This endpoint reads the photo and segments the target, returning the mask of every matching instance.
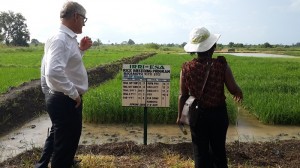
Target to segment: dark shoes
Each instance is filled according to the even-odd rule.
[[[79,166],[79,164],[82,160],[77,158],[76,156],[73,161],[72,168],[75,168]]]

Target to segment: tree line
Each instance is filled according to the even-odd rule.
[[[8,46],[23,46],[27,47],[29,46],[28,42],[30,41],[30,33],[27,27],[26,20],[24,16],[20,13],[15,13],[11,11],[7,11],[9,12],[0,12],[0,42]],[[300,42],[295,43],[297,44],[292,44],[291,46],[287,45],[280,45],[282,44],[272,45],[267,42],[263,44],[253,45],[245,45],[241,43],[228,42],[230,43],[226,46],[229,48],[259,47],[263,48],[284,47],[300,47]],[[124,41],[120,44],[125,45],[133,45],[136,43],[131,39],[127,40],[129,41]],[[92,45],[96,46],[103,45],[103,44],[100,39],[95,40]],[[36,45],[40,44],[40,42],[36,39],[31,39],[31,44]],[[171,44],[167,44],[168,47],[177,46],[179,46],[173,43]],[[219,44],[218,45],[219,48],[223,48],[224,46],[225,45]],[[184,43],[178,45],[183,47],[186,43],[187,42],[182,42]],[[115,45],[113,42],[111,45]]]
[[[14,12],[10,11],[6,12],[1,12],[0,15],[0,41],[6,44],[6,45],[19,46],[29,46],[29,44],[27,43],[30,39],[30,34],[28,29],[27,28],[27,24],[25,23],[26,19],[25,18],[22,14],[18,13],[15,14]]]

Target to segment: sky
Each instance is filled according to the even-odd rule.
[[[93,41],[100,40],[103,44],[118,43],[132,39],[136,44],[147,43],[169,44],[170,43],[181,44],[188,41],[190,31],[195,27],[205,27],[212,33],[222,34],[218,43],[227,44],[230,42],[246,44],[262,44],[264,43],[290,45],[300,42],[300,0],[73,0],[83,5],[87,12],[86,17],[88,18],[82,34],[78,35],[78,40],[85,36],[91,37]],[[66,0],[0,0],[0,12],[6,12],[11,11],[15,13],[20,13],[25,17],[27,26],[30,33],[30,38],[44,43],[59,27],[60,23],[59,13]]]

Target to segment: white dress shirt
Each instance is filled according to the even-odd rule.
[[[66,95],[75,100],[78,96],[84,94],[88,89],[88,79],[87,72],[85,68],[83,63],[82,58],[84,52],[79,49],[78,43],[76,38],[77,36],[74,32],[67,27],[61,24],[58,33],[53,36],[47,40],[44,50],[44,56],[42,61],[41,72],[41,85],[44,93],[49,90],[62,92]]]

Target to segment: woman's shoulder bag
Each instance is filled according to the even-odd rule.
[[[183,124],[189,125],[193,125],[197,122],[195,121],[196,119],[195,114],[192,114],[197,112],[197,108],[198,108],[194,103],[196,99],[195,97],[190,95],[188,99],[187,99],[185,103],[181,114],[180,121]],[[202,88],[200,98],[203,93],[204,88],[206,84],[207,78],[208,78],[210,69],[213,63],[208,64],[207,62],[207,67],[205,76],[204,83]]]

